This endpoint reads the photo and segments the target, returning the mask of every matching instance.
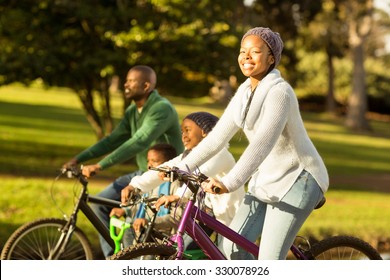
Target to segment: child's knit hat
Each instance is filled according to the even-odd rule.
[[[274,67],[275,67],[279,64],[281,57],[281,55],[284,45],[279,33],[275,32],[273,32],[270,28],[264,27],[256,27],[247,31],[243,36],[241,42],[248,36],[251,35],[255,35],[259,37],[267,44],[271,51],[275,59],[275,63]]]
[[[207,112],[195,112],[186,116],[184,119],[189,119],[196,123],[203,131],[207,134],[211,131],[219,119],[219,118],[212,114]]]

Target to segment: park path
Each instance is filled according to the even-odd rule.
[[[357,189],[362,189],[381,192],[390,193],[390,174],[380,174],[376,175],[372,174],[360,174],[362,175],[345,176],[347,175],[332,176],[330,179],[330,187],[332,184],[356,186]]]

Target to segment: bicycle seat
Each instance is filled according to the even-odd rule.
[[[314,209],[319,209],[320,208],[325,204],[326,200],[325,195],[316,206]]]

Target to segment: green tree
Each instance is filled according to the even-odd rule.
[[[129,29],[115,34],[113,39],[119,47],[125,47],[128,51],[127,63],[131,64],[146,63],[155,68],[159,74],[159,86],[170,93],[188,97],[201,96],[207,95],[210,85],[216,80],[236,74],[238,70],[236,60],[239,44],[238,38],[241,34],[240,30],[243,6],[242,1],[204,0],[199,1],[169,0],[153,0],[140,3],[138,9],[143,12],[135,14],[131,20]]]
[[[98,138],[103,137],[105,132],[112,129],[109,92],[110,81],[115,74],[123,71],[123,58],[125,54],[124,50],[116,47],[107,35],[107,30],[117,30],[125,28],[127,15],[120,9],[115,1],[64,1],[45,0],[37,1],[20,0],[16,1],[3,1],[0,7],[0,34],[2,43],[0,45],[0,84],[6,84],[14,82],[20,82],[28,84],[39,78],[48,86],[59,86],[71,88],[77,93],[85,111],[86,115]],[[100,95],[103,102],[101,107],[102,119],[99,114],[94,101],[96,94]]]
[[[298,60],[297,51],[301,46],[299,34],[301,28],[309,24],[321,10],[321,1],[301,0],[276,0],[268,1],[256,0],[253,5],[253,9],[254,15],[251,16],[251,25],[260,26],[268,26],[273,30],[279,32],[285,44],[280,68],[285,67],[288,71],[285,72],[285,76],[294,86],[301,76],[296,67]]]
[[[48,86],[63,86],[73,89],[78,95],[84,107],[88,120],[99,138],[111,131],[112,125],[109,90],[112,79],[124,76],[128,67],[137,64],[147,64],[155,68],[159,77],[158,86],[172,94],[176,94],[187,97],[208,95],[208,87],[216,80],[237,73],[236,59],[238,44],[237,32],[242,18],[242,1],[209,0],[195,1],[173,0],[92,0],[80,1],[58,0],[20,0],[16,1],[8,0],[0,3],[0,35],[2,43],[0,45],[0,85],[15,82],[29,83],[39,78]],[[96,96],[100,96],[102,103],[101,109],[96,107]]]
[[[325,52],[327,59],[328,79],[328,83],[326,99],[326,109],[328,112],[335,113],[337,108],[335,97],[335,74],[334,59],[345,56],[348,48],[347,34],[348,32],[346,21],[341,18],[339,7],[335,0],[322,0],[322,11],[318,13],[313,21],[309,23],[307,27],[302,28],[302,32],[305,49],[311,52],[319,50]]]

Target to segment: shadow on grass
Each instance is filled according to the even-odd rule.
[[[57,106],[45,105],[36,105],[6,102],[0,102],[0,127],[2,127],[0,133],[0,173],[21,176],[56,176],[62,165],[96,140],[93,132],[85,117],[80,110]],[[111,172],[105,172],[109,177]],[[133,161],[128,161],[132,165]]]
[[[10,141],[2,140],[0,146],[0,164],[2,171],[1,173],[23,176],[56,176],[64,163],[81,150],[78,148],[68,147],[64,148],[63,146],[44,143],[40,143],[35,141]]]
[[[55,144],[41,143],[34,140],[12,141],[2,140],[0,144],[0,164],[1,170],[0,174],[11,174],[17,176],[48,177],[52,177],[53,178],[58,175],[63,164],[81,151],[81,147],[64,146],[60,144],[56,145]],[[119,176],[136,169],[133,159],[128,161],[128,162],[115,166],[106,171],[99,174],[99,178],[111,178]]]
[[[23,116],[23,118],[34,119],[55,119],[64,120],[64,116],[66,116],[66,121],[77,123],[81,121],[85,121],[85,117],[79,109],[73,109],[59,106],[45,105],[39,105],[20,103],[15,103],[0,101],[0,110],[2,115],[13,117],[11,116],[19,117]]]

